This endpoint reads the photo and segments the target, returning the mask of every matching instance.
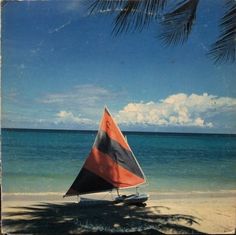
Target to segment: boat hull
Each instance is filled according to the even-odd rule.
[[[131,195],[127,195],[129,196],[124,195],[120,196],[115,199],[115,203],[123,203],[128,205],[137,204],[141,204],[147,201],[149,197],[149,195],[147,194],[133,194]]]

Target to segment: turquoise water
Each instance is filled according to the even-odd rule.
[[[175,191],[208,191],[229,190],[236,189],[236,135],[179,134],[147,133],[126,133],[129,143],[141,166],[149,182],[148,189],[150,191],[170,192]],[[4,129],[2,132],[2,153],[3,175],[3,192],[65,192],[71,184],[78,173],[93,144],[96,132],[64,131],[30,130],[24,130]]]

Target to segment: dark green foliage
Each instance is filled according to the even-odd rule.
[[[209,53],[209,54],[213,59],[216,63],[225,62],[230,62],[232,63],[236,61],[236,1],[230,0],[226,2],[226,8],[224,16],[221,19],[219,26],[220,30],[220,34],[218,40],[213,44]]]
[[[197,8],[200,0],[184,0],[180,1],[160,0],[96,0],[91,4],[90,9],[91,13],[116,13],[114,24],[113,33],[117,35],[124,32],[134,31],[136,30],[141,31],[151,23],[149,22],[159,21],[162,27],[162,31],[159,36],[166,46],[172,45],[181,44],[187,40],[192,30],[195,21],[197,17]],[[214,44],[213,43],[208,54],[216,63],[225,62],[236,62],[236,1],[232,0],[225,0],[224,2],[226,9],[225,13],[220,22],[220,33],[219,37]]]

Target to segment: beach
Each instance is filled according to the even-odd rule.
[[[236,191],[230,191],[208,192],[186,192],[166,193],[150,192],[150,198],[147,203],[147,207],[139,207],[132,205],[114,204],[110,201],[116,196],[109,193],[103,193],[85,196],[87,200],[82,199],[78,204],[76,197],[61,198],[63,194],[58,193],[26,194],[4,194],[2,204],[3,228],[1,232],[11,234],[82,234],[101,233],[108,234],[112,233],[117,234],[127,233],[152,234],[174,234],[178,233],[187,234],[193,233],[224,234],[234,234],[236,226]]]

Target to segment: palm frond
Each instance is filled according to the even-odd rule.
[[[129,0],[121,11],[117,16],[115,20],[115,25],[113,31],[116,35],[120,33],[129,31],[130,30],[137,30],[141,31],[145,26],[148,26],[151,21],[152,20],[156,18],[159,11],[163,9],[167,2],[167,0]]]
[[[134,17],[134,15],[139,15],[139,13],[137,10],[139,6],[140,2],[140,1],[133,0],[129,0],[122,10],[117,16],[115,21],[115,25],[113,31],[116,35],[121,32],[127,31],[133,26],[138,23],[136,22],[138,18],[139,17]],[[142,14],[141,11],[140,13]]]
[[[160,34],[160,37],[163,41],[166,46],[184,42],[187,40],[190,33],[192,29],[192,27],[196,17],[196,13],[199,0],[185,0],[180,3],[176,5],[175,9],[172,12],[166,13],[161,21],[162,28],[164,32]]]
[[[120,8],[122,9],[124,4],[126,4],[128,0],[97,0],[93,2],[89,7],[90,14],[95,13],[102,13],[106,12],[108,13],[112,13],[118,9],[116,8]]]
[[[213,43],[209,52],[209,56],[213,59],[215,63],[229,62],[232,63],[236,61],[236,1],[230,0],[226,2],[226,10],[224,16],[222,17],[219,25],[220,29],[220,34],[218,40],[214,43]]]
[[[89,8],[91,13],[110,13],[119,12],[115,19],[113,33],[117,35],[117,34],[131,30],[141,30],[150,23],[151,20],[155,19],[157,15],[159,10],[162,10],[165,6],[168,0],[97,0],[91,4]]]

